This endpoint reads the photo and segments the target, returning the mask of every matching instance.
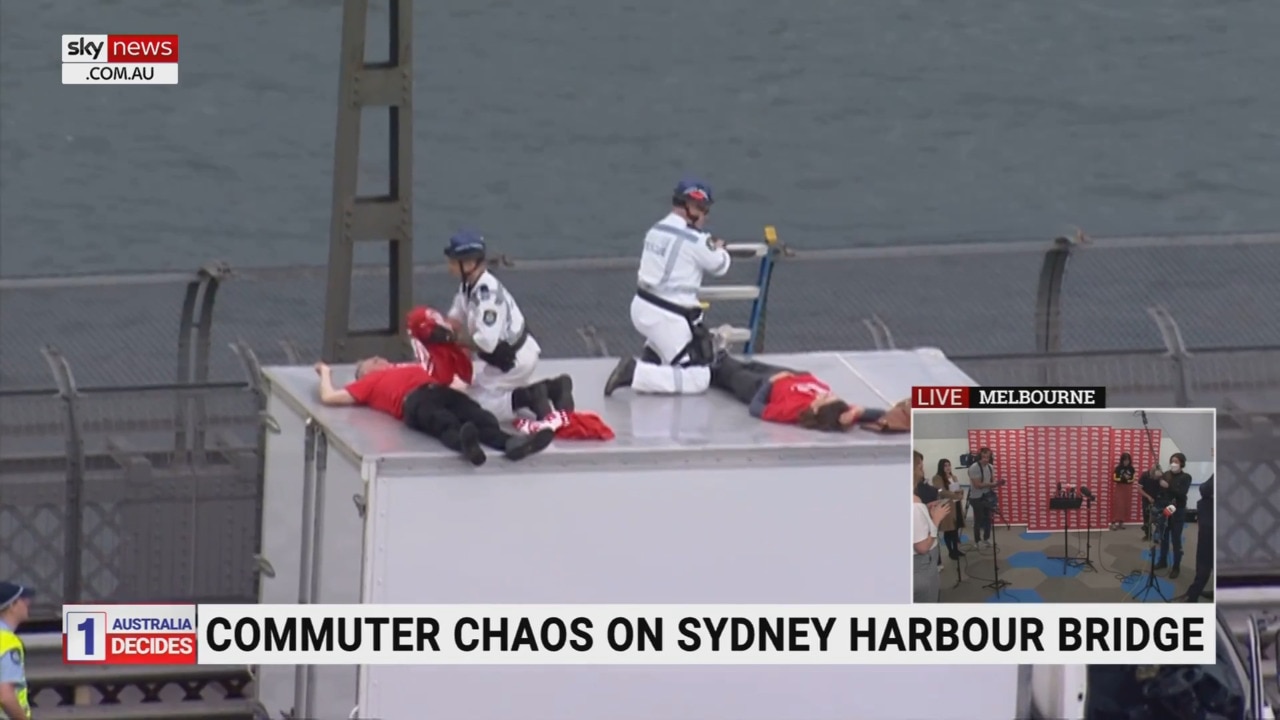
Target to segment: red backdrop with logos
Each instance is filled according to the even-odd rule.
[[[1155,464],[1161,436],[1159,430],[1152,430],[1149,439],[1144,431],[1098,426],[1030,426],[1019,430],[969,430],[968,441],[971,449],[990,447],[995,455],[995,476],[1008,482],[999,492],[1000,524],[1025,525],[1029,531],[1060,531],[1064,526],[1064,511],[1049,511],[1048,504],[1061,483],[1062,488],[1085,486],[1094,491],[1096,500],[1077,511],[1066,511],[1071,529],[1105,529],[1110,525],[1112,493],[1118,490],[1135,493],[1128,520],[1133,523],[1141,522],[1141,507],[1135,486],[1118,486],[1112,481],[1113,469],[1121,452],[1129,452],[1139,473]]]
[[[999,514],[997,524],[1023,525],[1027,523],[1027,509],[1026,484],[1020,480],[1024,475],[1027,461],[1023,430],[969,430],[970,449],[975,451],[983,447],[990,448],[993,453],[993,474],[996,481],[1004,480],[1007,484],[997,490]],[[967,474],[957,473],[963,482],[967,482]]]

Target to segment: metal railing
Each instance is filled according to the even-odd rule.
[[[233,271],[220,263],[186,274],[0,280],[0,498],[0,576],[18,574],[44,588],[51,607],[65,600],[204,599],[252,600],[257,595],[253,553],[261,521],[261,390],[255,385],[257,362],[306,363],[320,348],[318,324],[324,268]],[[770,349],[891,348],[896,344],[941,346],[980,383],[1002,385],[1053,383],[1108,386],[1111,403],[1149,407],[1214,405],[1220,412],[1224,571],[1275,573],[1280,566],[1280,517],[1276,457],[1280,408],[1280,318],[1261,308],[1280,306],[1280,234],[1178,238],[1060,239],[1050,243],[991,243],[795,252],[786,257],[771,300]],[[575,324],[599,323],[591,336],[627,348],[631,332],[623,311],[611,326],[599,319],[600,298],[613,293],[624,308],[636,262],[628,259],[517,262],[502,273],[519,297],[549,356],[587,354]],[[1238,280],[1191,293],[1160,278],[1169,267],[1192,261],[1195,253],[1209,253],[1195,267],[1199,274]],[[176,342],[159,340],[155,318],[175,284],[181,288]],[[586,310],[559,289],[566,271],[595,289]],[[429,283],[436,268],[418,267],[419,297],[451,292],[451,283]],[[1097,284],[1114,265],[1137,262],[1116,286]],[[850,281],[826,291],[839,300],[825,303],[819,280],[825,272]],[[1092,348],[1076,349],[1080,325],[1097,326]],[[919,298],[920,286],[945,290],[941,303]],[[29,342],[43,362],[23,362],[17,353]],[[379,272],[361,272],[355,283],[379,282]],[[1240,342],[1234,347],[1215,342],[1230,336]]]
[[[984,242],[807,251],[795,248],[783,261],[769,301],[771,348],[791,351],[932,345],[954,356],[1021,355],[1104,351],[1188,353],[1188,349],[1280,348],[1280,321],[1271,310],[1280,304],[1280,232],[1245,235],[1068,239],[1045,242]],[[239,378],[235,359],[218,349],[240,339],[262,352],[273,352],[288,337],[291,351],[316,358],[323,344],[324,267],[236,269],[214,262],[194,272],[62,278],[0,278],[0,389],[53,389],[39,363],[40,350],[52,340],[72,362],[85,386],[138,385],[166,381],[188,384]],[[588,326],[613,348],[635,343],[626,310],[634,285],[634,258],[509,261],[502,278],[517,296],[548,357],[589,354],[578,331]],[[353,280],[352,327],[376,327],[387,322],[379,288],[388,281],[385,269],[357,268]],[[432,304],[446,304],[455,287],[439,265],[414,268],[414,296]],[[752,267],[736,269],[749,284]],[[564,292],[566,278],[572,278],[573,293]],[[715,307],[712,315],[735,309]]]

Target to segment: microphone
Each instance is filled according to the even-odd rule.
[[[1080,494],[1085,498],[1089,500],[1093,500],[1094,496],[1093,492],[1086,486],[1080,486]]]
[[[1146,425],[1148,421],[1147,414],[1145,410],[1139,410],[1139,411],[1143,424]]]

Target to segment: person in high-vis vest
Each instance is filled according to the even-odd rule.
[[[28,689],[25,673],[25,649],[16,632],[20,624],[29,618],[30,603],[33,593],[30,588],[11,582],[0,582],[0,710],[8,720],[30,720],[32,716],[28,696]]]

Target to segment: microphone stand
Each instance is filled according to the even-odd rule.
[[[1008,587],[1011,583],[1000,578],[999,569],[999,553],[998,544],[996,538],[996,516],[999,515],[1003,518],[998,508],[994,506],[990,508],[992,552],[993,572],[993,581],[983,586],[986,589],[991,589],[995,591],[997,600],[1002,599],[1002,592],[1003,588]]]
[[[1145,584],[1143,588],[1132,594],[1135,599],[1146,603],[1153,591],[1165,603],[1171,603],[1170,598],[1165,595],[1156,578],[1155,569],[1155,559],[1161,543],[1161,539],[1166,531],[1167,520],[1163,519],[1163,505],[1158,505],[1153,502],[1149,511],[1155,515],[1151,521],[1153,526],[1152,541]]]
[[[1167,520],[1162,513],[1166,503],[1156,502],[1162,498],[1156,496],[1148,507],[1148,523],[1152,527],[1151,546],[1146,582],[1143,588],[1132,595],[1135,599],[1146,602],[1152,590],[1165,603],[1172,602],[1164,593],[1156,580],[1155,569],[1155,559],[1161,545],[1164,534],[1167,530]],[[1145,410],[1138,410],[1151,456],[1157,460],[1156,467],[1146,473],[1151,474],[1153,470],[1160,468],[1158,450],[1152,438],[1147,414]]]
[[[1091,559],[1091,534],[1090,525],[1092,520],[1094,495],[1090,494],[1085,497],[1087,504],[1085,525],[1086,547],[1086,556],[1082,561],[1077,559],[1072,566],[1079,568],[1083,571],[1086,569],[1095,572],[1099,572]]]

